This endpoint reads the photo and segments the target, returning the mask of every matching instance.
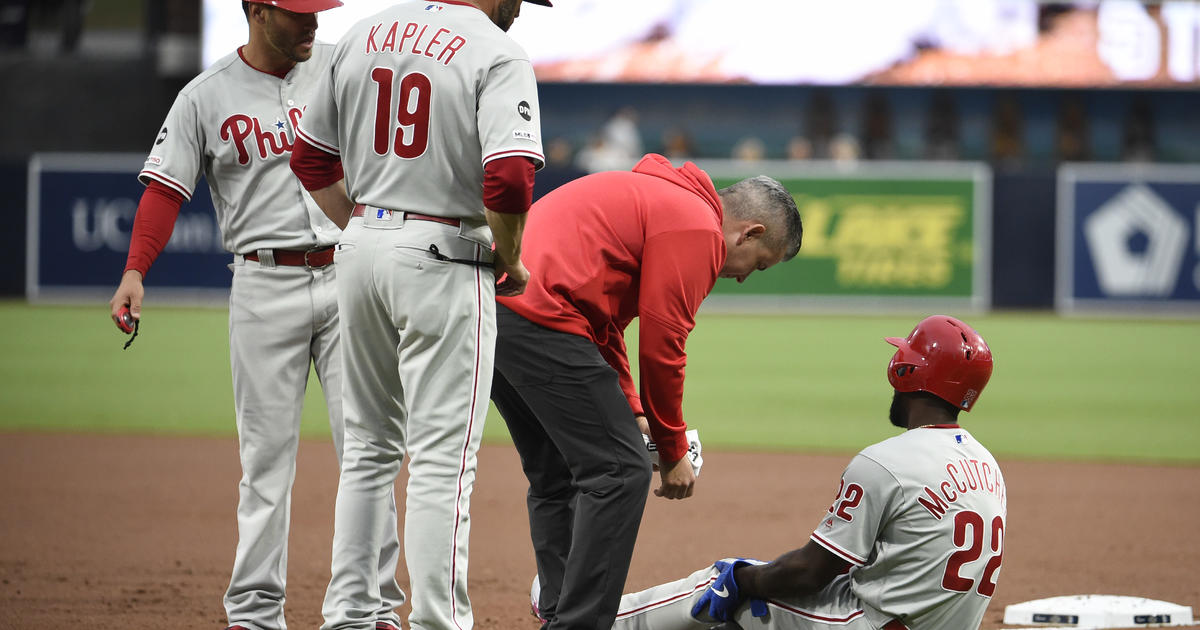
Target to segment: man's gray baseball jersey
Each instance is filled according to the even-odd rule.
[[[929,630],[978,628],[995,587],[1001,564],[1006,513],[1006,490],[1000,469],[992,455],[959,425],[942,425],[914,429],[862,450],[845,469],[835,501],[809,538],[852,565],[850,570],[813,595],[792,600],[770,600],[767,617],[753,618],[749,606],[742,606],[735,620],[746,630],[888,629]],[[680,581],[624,596],[615,627],[622,629],[678,630],[709,627],[691,617],[691,608],[720,572],[709,566]]]
[[[179,192],[189,201],[201,174],[207,177],[225,249],[239,255],[267,248],[305,249],[337,243],[339,230],[330,222],[292,174],[288,161],[292,147],[292,135],[311,92],[330,62],[331,45],[315,44],[311,60],[297,65],[282,79],[253,68],[236,52],[225,56],[183,88],[177,96],[140,175],[141,181],[155,180]]]
[[[229,621],[266,630],[283,628],[290,504],[303,399],[311,360],[324,389],[334,444],[340,461],[344,428],[341,399],[342,366],[333,265],[317,268],[275,265],[275,249],[303,251],[335,243],[340,233],[306,193],[289,168],[294,129],[320,73],[328,67],[332,46],[317,44],[308,62],[296,64],[283,78],[253,69],[237,52],[227,55],[180,90],[140,175],[142,182],[157,181],[189,198],[202,174],[210,187],[224,246],[234,254],[229,333],[236,416],[243,475],[239,486],[238,545],[225,605]],[[392,537],[384,539],[378,572],[386,602],[378,618],[395,620],[391,610],[404,602],[394,576],[399,554],[394,506],[391,511]]]
[[[338,44],[331,68],[304,119],[299,135],[311,144],[341,157],[350,199],[366,206],[464,219],[474,224],[484,221],[481,187],[485,163],[506,156],[524,156],[543,163],[536,85],[530,62],[521,48],[476,7],[450,1],[412,1],[399,4],[355,25]]]
[[[325,628],[370,628],[369,612],[379,607],[380,594],[368,569],[378,561],[379,542],[388,525],[381,500],[390,491],[405,455],[409,460],[404,550],[412,584],[412,629],[469,630],[474,621],[467,593],[468,511],[476,470],[476,456],[490,394],[495,340],[495,280],[491,267],[491,238],[482,197],[485,163],[518,155],[542,162],[535,76],[526,55],[483,11],[471,5],[447,0],[402,2],[354,25],[341,40],[298,133],[308,144],[341,157],[348,196],[366,209],[348,224],[337,250],[338,289],[347,375],[345,387],[346,441],[335,519],[332,574],[324,605]]]

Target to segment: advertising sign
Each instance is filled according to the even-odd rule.
[[[1065,165],[1059,169],[1058,229],[1057,234],[1058,260],[1056,299],[1058,310],[1068,312],[1086,309],[1168,312],[1192,311],[1200,315],[1200,170],[1198,166],[1073,165]]]
[[[134,217],[144,186],[136,179],[145,158],[144,154],[35,154],[29,164],[27,255],[27,297],[31,300],[43,299],[72,300],[107,300],[118,285],[125,264]],[[169,242],[144,281],[147,288],[155,291],[156,299],[220,300],[227,297],[232,275],[227,268],[233,257],[223,250],[207,184],[202,180],[196,188],[193,199],[184,204]]]
[[[767,174],[779,180],[794,196],[804,224],[803,245],[796,259],[750,277],[742,284],[727,280],[719,281],[713,295],[750,295],[783,297],[782,303],[797,306],[859,304],[867,301],[896,306],[926,306],[930,300],[984,310],[990,305],[990,170],[984,165],[958,163],[871,163],[848,167],[817,163],[707,162],[702,164],[720,189],[750,175]]]

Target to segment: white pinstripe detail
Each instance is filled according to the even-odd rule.
[[[814,532],[810,536],[811,539],[836,555],[856,565],[861,566],[866,564],[866,559],[858,556],[841,548],[835,544],[829,541],[824,539]]]
[[[516,150],[507,150],[488,155],[483,158],[483,165],[493,160],[505,157],[518,156],[531,157],[545,164],[545,160],[544,156],[534,151]]]
[[[307,143],[325,152],[333,155],[340,156],[340,150],[305,133],[301,127],[297,127],[295,130],[297,135]]]
[[[461,453],[455,509],[455,522],[451,548],[452,555],[450,576],[451,618],[457,628],[465,630],[457,617],[457,607],[455,591],[457,579],[457,564],[459,548],[458,542],[459,524],[461,520],[461,508],[463,492],[463,478],[468,461],[475,419],[475,411],[478,404],[478,388],[480,356],[480,339],[482,335],[483,306],[481,269],[475,267],[476,303],[477,311],[475,345],[475,363],[472,378],[473,388],[467,428],[464,444]],[[476,245],[476,257],[478,258],[480,247]]]
[[[154,180],[182,194],[186,200],[190,201],[192,197],[192,193],[187,188],[184,184],[165,175],[154,171],[144,170],[139,173],[139,178],[144,177]]]
[[[714,582],[718,576],[713,576],[695,586],[691,590],[665,597],[655,601],[640,605],[636,608],[630,610],[618,612],[617,619],[622,619],[654,609],[677,601],[688,597],[698,591],[704,590]]]

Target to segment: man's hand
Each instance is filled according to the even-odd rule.
[[[514,296],[521,295],[527,286],[531,275],[519,258],[513,266],[505,263],[498,255],[495,260],[495,271],[497,280],[496,289],[496,296]]]
[[[135,320],[140,320],[141,309],[144,296],[144,289],[141,273],[135,270],[126,270],[123,275],[120,283],[110,302],[111,314],[112,319],[119,329],[128,334],[133,331],[125,326],[121,320],[121,311],[127,307]]]
[[[655,495],[669,499],[684,499],[692,496],[694,492],[695,476],[690,460],[686,455],[674,462],[660,466],[661,486],[653,491]]]
[[[754,564],[763,564],[760,560],[738,558],[715,562],[713,568],[718,571],[718,575],[701,596],[691,610],[691,617],[705,622],[709,618],[722,622],[731,622],[743,599],[739,587],[735,579],[734,572],[738,567]],[[751,612],[754,617],[761,617],[767,614],[766,604],[762,600],[751,599]]]

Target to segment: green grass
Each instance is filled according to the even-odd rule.
[[[966,318],[988,341],[995,357],[994,375],[974,411],[960,416],[962,423],[997,454],[1035,458],[1200,462],[1200,322],[1062,319],[1048,314],[1005,314]],[[689,343],[690,364],[685,413],[707,442],[753,448],[852,451],[895,433],[885,419],[891,395],[884,370],[893,350],[881,337],[907,335],[918,317],[703,317]]]
[[[995,373],[976,410],[962,417],[963,423],[999,456],[1200,464],[1200,322],[1064,319],[1047,314],[1002,314],[968,319],[989,341],[996,359]],[[129,350],[120,350],[125,338],[111,325],[105,304],[94,307],[36,307],[9,301],[0,305],[0,430],[233,435],[234,427],[225,310],[215,309],[150,308],[138,339]],[[885,419],[891,395],[884,371],[892,350],[881,337],[907,334],[918,318],[909,316],[708,316],[702,316],[690,340],[685,417],[701,434],[706,447],[848,453],[896,433]],[[313,377],[301,430],[308,437],[329,436],[323,400]],[[492,412],[484,438],[493,442],[509,440],[502,421]]]

